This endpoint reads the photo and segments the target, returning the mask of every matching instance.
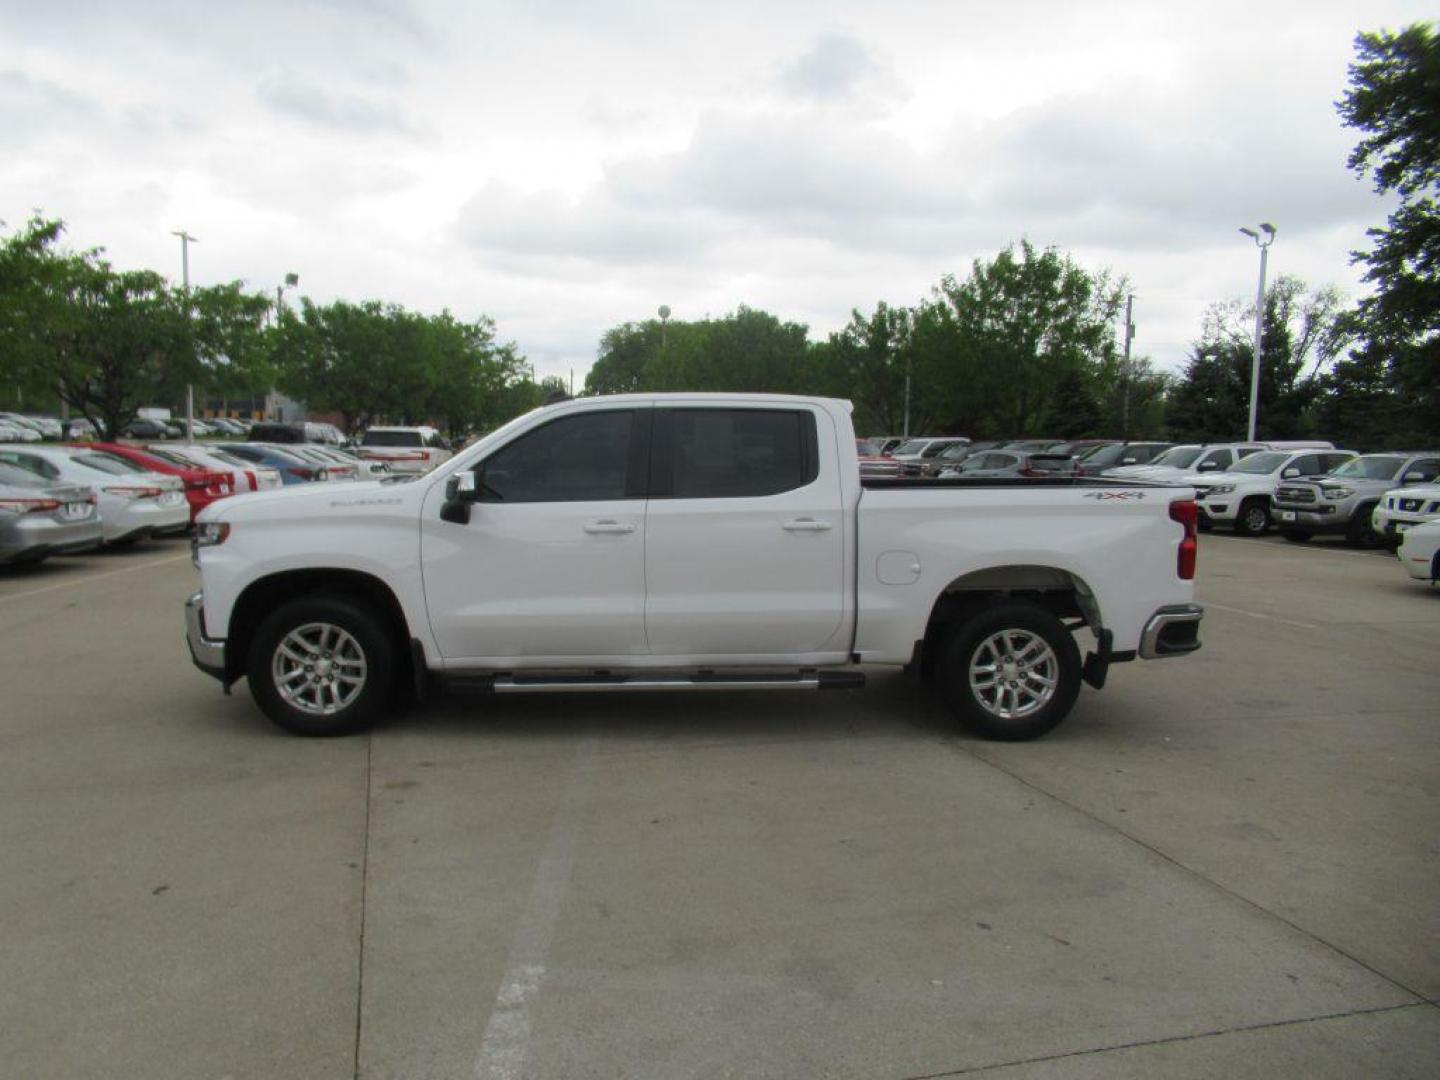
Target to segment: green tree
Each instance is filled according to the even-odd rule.
[[[1377,192],[1397,194],[1400,202],[1383,227],[1366,230],[1373,247],[1353,256],[1367,267],[1364,278],[1375,290],[1359,303],[1353,321],[1360,338],[1356,368],[1341,367],[1336,375],[1385,369],[1387,381],[1396,391],[1394,426],[1432,437],[1440,433],[1440,205],[1440,37],[1431,23],[1417,23],[1397,32],[1360,33],[1356,40],[1357,59],[1349,66],[1350,87],[1337,106],[1346,125],[1366,133],[1347,162],[1359,175],[1372,174]]]
[[[1315,422],[1312,410],[1324,387],[1320,374],[1348,344],[1347,327],[1340,311],[1341,295],[1331,287],[1312,291],[1297,277],[1283,275],[1266,290],[1257,427],[1257,438],[1293,438],[1312,434]],[[1200,341],[1195,342],[1184,374],[1166,403],[1168,427],[1174,437],[1198,441],[1243,439],[1247,429],[1252,368],[1254,305],[1232,300],[1212,305],[1206,316]]]
[[[1041,420],[1049,416],[1057,388],[1068,373],[1077,373],[1082,381],[1097,377],[1116,357],[1115,324],[1126,283],[1112,280],[1108,272],[1092,274],[1052,247],[1039,252],[1026,240],[1017,249],[1012,245],[988,263],[977,260],[965,282],[946,276],[937,290],[937,299],[950,306],[949,318],[937,321],[935,329],[951,339],[946,371],[929,373],[939,392],[941,414],[965,420],[965,433],[978,435],[1035,434]]]
[[[0,246],[0,354],[18,382],[52,386],[59,399],[92,422],[103,437],[112,438],[142,405],[180,401],[185,386],[240,363],[258,362],[265,350],[259,327],[265,307],[263,298],[246,296],[238,283],[185,293],[152,271],[116,271],[97,249],[76,253],[60,248],[64,222],[36,217]]]

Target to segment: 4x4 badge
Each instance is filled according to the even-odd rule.
[[[1139,499],[1143,500],[1146,494],[1142,491],[1119,491],[1097,490],[1084,493],[1083,497],[1096,499],[1098,501]]]

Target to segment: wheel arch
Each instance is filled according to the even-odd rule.
[[[1101,613],[1093,591],[1081,576],[1069,570],[1038,564],[1012,564],[972,570],[953,579],[941,591],[933,604],[919,648],[920,671],[927,675],[933,671],[943,644],[951,630],[976,612],[1006,602],[1025,600],[1045,609],[1063,621],[1079,618],[1098,635],[1102,628]]]
[[[285,602],[307,596],[331,595],[360,602],[374,611],[394,644],[397,678],[412,678],[411,632],[398,598],[388,584],[374,575],[363,571],[332,568],[306,568],[273,573],[251,582],[238,597],[232,609],[226,652],[226,677],[232,681],[245,675],[247,657],[255,632],[269,613]]]

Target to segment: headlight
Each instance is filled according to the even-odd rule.
[[[1324,497],[1331,500],[1339,500],[1347,498],[1355,494],[1355,490],[1345,487],[1327,487],[1322,489]]]
[[[230,532],[230,527],[228,523],[218,522],[207,522],[195,526],[195,547],[201,547],[214,546],[222,543],[227,539]]]

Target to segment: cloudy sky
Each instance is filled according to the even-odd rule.
[[[1169,368],[1181,364],[1208,302],[1253,293],[1258,255],[1236,227],[1268,219],[1279,227],[1271,269],[1358,292],[1348,255],[1387,207],[1344,167],[1356,135],[1340,126],[1332,103],[1343,94],[1355,33],[1433,17],[1433,4],[1382,0],[1288,3],[871,0],[867,2],[536,0],[520,3],[334,0],[213,4],[182,0],[0,0],[0,217],[12,228],[37,208],[67,220],[75,246],[104,245],[116,263],[179,275],[179,227],[200,238],[190,257],[194,282],[238,279],[270,290],[290,271],[315,300],[377,298],[467,317],[488,313],[544,374],[584,376],[605,329],[670,306],[678,319],[724,314],[743,303],[807,324],[817,339],[881,300],[912,305],[939,280],[1023,237],[1129,276],[1136,295],[1137,350]]]

